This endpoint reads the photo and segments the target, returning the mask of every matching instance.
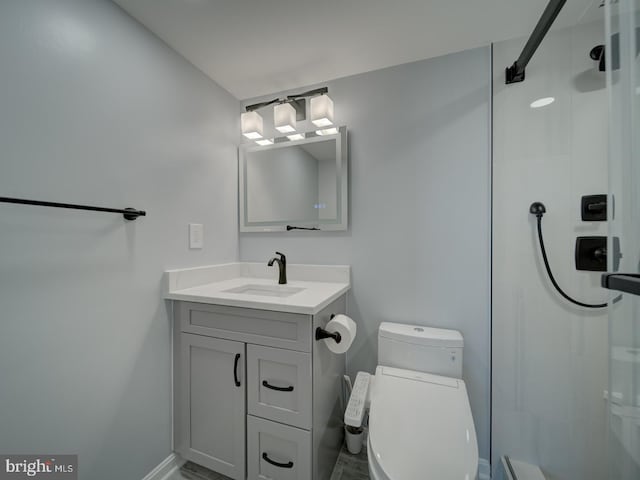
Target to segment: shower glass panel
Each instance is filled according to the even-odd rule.
[[[499,42],[493,46],[493,181],[492,380],[492,479],[506,478],[500,459],[504,456],[539,467],[547,480],[603,480],[607,478],[607,456],[608,322],[606,309],[588,309],[569,303],[557,293],[547,277],[538,244],[535,216],[528,213],[532,202],[544,202],[547,212],[544,218],[544,238],[551,267],[560,286],[572,297],[589,304],[607,303],[612,293],[600,287],[600,272],[576,270],[574,251],[577,237],[608,235],[607,222],[584,222],[581,217],[581,196],[607,193],[608,136],[606,73],[599,70],[599,63],[589,55],[594,48],[605,43],[604,9],[595,1],[575,19],[567,22],[567,9],[561,13],[557,23],[572,26],[567,28],[552,27],[527,67],[525,82],[505,86],[505,69],[519,54],[527,38]]]
[[[614,237],[619,237],[622,256],[618,270],[622,273],[638,273],[640,269],[640,57],[640,0],[620,0],[607,4],[607,42],[606,57],[610,107],[609,215],[610,221],[610,245]],[[640,297],[623,292],[621,299],[609,311],[610,370],[609,377],[609,480],[640,480]],[[614,265],[609,260],[609,272],[614,271]]]

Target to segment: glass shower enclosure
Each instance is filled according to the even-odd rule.
[[[492,476],[494,480],[518,478],[502,466],[506,456],[534,478],[550,480],[640,479],[633,469],[631,438],[639,438],[628,419],[630,410],[621,403],[631,399],[624,389],[631,389],[632,363],[612,361],[616,355],[628,358],[636,353],[639,327],[633,327],[631,304],[636,300],[625,298],[605,308],[589,308],[571,303],[554,288],[545,268],[538,237],[536,218],[528,210],[535,201],[546,205],[543,230],[549,263],[559,286],[572,298],[589,305],[608,304],[620,294],[601,287],[601,275],[615,266],[602,263],[598,269],[584,269],[575,262],[578,239],[595,238],[612,245],[612,236],[619,237],[624,256],[619,270],[638,273],[639,252],[632,253],[630,245],[640,246],[640,235],[629,225],[623,235],[621,221],[640,223],[628,203],[639,205],[633,193],[619,194],[607,205],[618,210],[599,222],[582,216],[583,197],[610,194],[624,187],[637,172],[627,165],[627,172],[611,163],[610,144],[623,141],[610,136],[610,117],[617,115],[609,103],[616,99],[618,111],[629,101],[629,84],[616,97],[607,81],[614,73],[602,67],[608,62],[605,9],[622,8],[625,0],[607,5],[602,0],[573,3],[569,0],[527,66],[525,80],[519,83],[505,84],[505,70],[522,51],[526,38],[497,42],[493,47],[493,210],[492,300]],[[631,476],[612,476],[611,457],[616,452],[619,465],[624,463]],[[627,127],[614,129],[634,141],[628,111],[617,121]],[[639,239],[626,239],[631,229]],[[617,444],[613,442],[615,428],[619,432]],[[634,103],[640,98],[633,87]],[[610,328],[621,314],[625,318]],[[623,83],[614,77],[618,89]],[[619,186],[613,179],[619,173]]]
[[[547,33],[527,68],[524,82],[505,84],[505,69],[518,55],[526,39],[508,40],[493,45],[493,160],[492,345],[492,479],[518,479],[503,460],[507,457],[526,471],[525,477],[552,480],[640,480],[640,0],[593,0],[572,22],[565,19]],[[593,269],[580,268],[576,247],[580,238],[596,238],[606,242],[607,263]],[[558,283],[569,296],[583,303],[575,305],[559,294],[546,272],[536,228],[536,216],[529,213],[529,206],[536,201],[545,204],[544,236],[549,262]],[[584,197],[594,195],[607,199],[606,217],[596,221],[583,215]],[[585,308],[584,304],[595,306],[605,304],[604,308]]]
[[[610,277],[612,288],[622,291],[619,299],[609,309],[609,379],[608,398],[609,428],[608,437],[609,463],[608,479],[613,480],[640,480],[640,295],[640,279],[633,276],[640,272],[640,24],[640,0],[619,0],[606,3],[606,62],[609,109],[609,245],[619,242],[621,256],[617,270],[613,254],[609,256],[608,271],[618,273]]]

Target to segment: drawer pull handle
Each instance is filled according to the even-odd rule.
[[[238,377],[238,366],[241,355],[240,353],[237,353],[235,357],[234,364],[234,380],[236,388],[242,386]]]
[[[274,385],[269,384],[265,379],[262,383],[263,386],[270,389],[278,391],[286,392],[290,392],[294,390],[294,386],[282,387],[272,386]]]
[[[293,468],[294,464],[294,463],[290,461],[287,463],[280,463],[273,460],[269,458],[266,452],[263,452],[262,457],[264,460],[273,465],[280,468],[284,468],[288,469]]]

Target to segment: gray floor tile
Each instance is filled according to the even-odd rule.
[[[163,480],[231,480],[230,478],[195,464],[188,462],[183,467]]]
[[[366,448],[364,448],[359,455],[351,455],[344,447],[340,453],[330,480],[369,480],[368,465]]]
[[[359,455],[351,455],[343,446],[331,476],[330,480],[369,480],[367,455],[365,447]],[[178,470],[164,480],[196,480],[198,477],[188,475]],[[207,472],[210,477],[204,477],[213,480],[230,480],[228,477],[209,471]]]

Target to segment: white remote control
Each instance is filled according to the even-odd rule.
[[[361,427],[365,411],[371,374],[364,372],[358,372],[346,410],[344,416],[344,421],[346,425],[354,427]]]

